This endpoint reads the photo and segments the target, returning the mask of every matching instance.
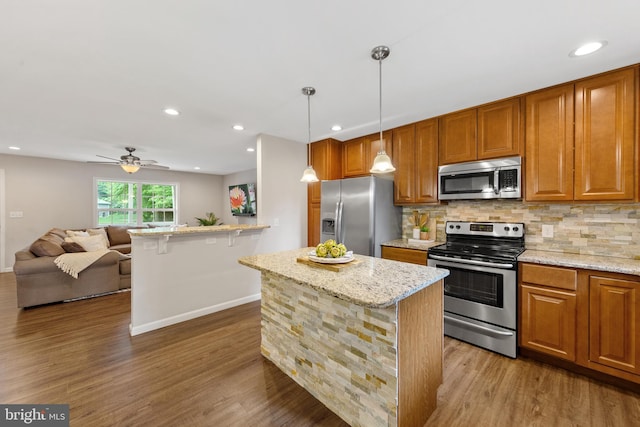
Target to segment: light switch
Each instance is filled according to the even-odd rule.
[[[21,211],[11,211],[9,216],[11,217],[9,218],[22,218],[23,216],[23,212]]]

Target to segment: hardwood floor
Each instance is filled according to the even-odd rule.
[[[16,308],[14,273],[0,273],[0,403],[69,403],[72,426],[340,426],[347,425],[260,355],[260,306],[256,302],[134,337],[128,334],[130,297],[127,292],[90,299],[23,310]],[[640,394],[611,386],[524,358],[512,360],[445,337],[444,382],[438,393],[438,406],[427,426],[640,426]]]

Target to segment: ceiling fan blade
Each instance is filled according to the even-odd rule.
[[[98,157],[99,157],[115,161],[119,163],[120,161],[120,159],[117,159],[105,156],[99,155],[95,155]]]
[[[112,165],[120,165],[120,162],[118,161],[111,162],[101,161],[87,161],[87,163],[99,164]]]
[[[154,164],[158,163],[157,161],[153,160],[139,160],[141,163],[146,164]]]
[[[166,170],[170,169],[169,167],[160,165],[150,164],[142,164],[140,165],[142,168],[153,169],[157,169]]]

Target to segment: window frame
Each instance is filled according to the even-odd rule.
[[[155,181],[149,180],[136,180],[100,177],[93,177],[93,222],[95,227],[102,227],[106,224],[100,224],[98,215],[101,211],[98,207],[98,182],[111,182],[127,184],[137,184],[136,194],[137,206],[132,209],[126,209],[126,211],[133,211],[136,216],[136,223],[122,224],[112,224],[115,225],[127,225],[139,227],[148,224],[158,224],[161,226],[167,226],[179,224],[179,200],[180,190],[178,182]],[[150,210],[142,207],[142,185],[155,185],[172,186],[174,189],[174,205],[173,209],[165,209],[167,208],[157,209],[160,211],[173,211],[173,223],[164,222],[160,223],[156,222],[143,222],[143,212]]]

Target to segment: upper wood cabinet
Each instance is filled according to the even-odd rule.
[[[477,160],[477,155],[476,131],[477,129],[477,113],[476,109],[471,109],[449,114],[440,117],[439,156],[439,164],[445,164]]]
[[[365,176],[370,174],[370,170],[376,155],[381,149],[382,145],[380,141],[379,133],[377,133],[342,142],[342,173],[343,177]],[[392,158],[392,130],[383,132],[384,145],[386,153]]]
[[[321,180],[327,180],[340,179],[342,172],[341,161],[342,163],[342,142],[332,139],[327,139],[310,144],[310,155],[309,164],[311,164],[316,172],[317,177]],[[307,207],[308,223],[307,237],[309,246],[314,246],[318,244],[320,239],[320,220],[321,182],[308,183],[308,203]]]
[[[635,88],[635,69],[627,69],[576,82],[575,90],[575,200],[631,200],[635,197],[634,164],[634,139],[635,99],[637,95]]]
[[[525,135],[526,145],[525,156],[526,164],[525,169],[526,201],[558,201],[573,200],[573,170],[574,160],[573,155],[574,137],[573,133],[574,101],[574,84],[570,84],[537,92],[526,97],[526,131]]]
[[[633,200],[636,193],[634,158],[636,139],[634,132],[635,102],[637,91],[635,84],[636,69],[625,69],[569,84],[540,91],[526,96],[526,133],[525,178],[526,186],[525,197],[526,201],[615,200]]]
[[[342,143],[334,139],[327,139],[310,144],[310,157],[309,162],[313,167],[319,179],[324,180],[341,179],[341,173],[342,149]],[[320,203],[321,193],[321,184],[319,182],[308,184],[308,201],[311,203]]]
[[[398,128],[393,130],[393,157],[396,170],[394,176],[394,203],[398,205],[430,203],[437,202],[438,133],[438,119],[431,119]]]
[[[477,145],[477,160],[523,155],[523,132],[521,112],[521,98],[513,98],[481,106],[477,110],[477,124],[478,128]]]
[[[478,107],[449,114],[440,117],[439,156],[439,164],[446,164],[510,156],[521,155],[523,150],[523,142],[520,98],[513,98]]]

